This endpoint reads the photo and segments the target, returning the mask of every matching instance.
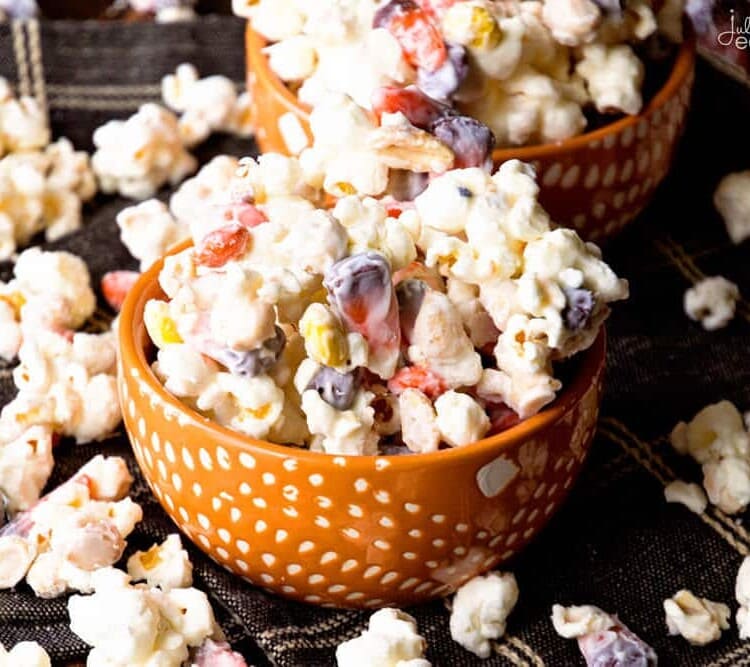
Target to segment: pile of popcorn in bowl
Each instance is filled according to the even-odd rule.
[[[318,207],[323,193],[308,182],[297,159],[270,154],[243,161],[223,205],[217,203],[205,219],[191,221],[194,246],[167,258],[158,280],[168,299],[147,302],[143,320],[158,351],[152,368],[168,391],[217,423],[255,438],[343,455],[406,454],[468,445],[531,416],[553,401],[561,385],[552,366],[591,346],[609,312],[609,303],[627,297],[627,285],[602,260],[597,247],[583,242],[572,230],[554,229],[536,200],[537,188],[531,170],[517,160],[505,163],[492,177],[479,167],[452,171],[434,179],[409,209],[392,211],[383,201],[355,195],[341,197],[329,211]]]

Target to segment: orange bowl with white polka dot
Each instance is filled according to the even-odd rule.
[[[540,201],[555,223],[576,229],[586,240],[601,241],[614,236],[643,210],[668,172],[684,129],[694,79],[695,42],[689,38],[681,46],[668,79],[638,115],[627,116],[603,127],[557,143],[522,147],[496,149],[492,155],[496,167],[510,159],[520,159],[535,166],[541,190]],[[310,143],[309,110],[273,72],[263,51],[266,41],[248,25],[246,35],[247,67],[247,85],[253,100],[252,111],[258,146],[264,152],[297,154]]]
[[[189,539],[221,565],[250,582],[282,596],[325,606],[374,608],[386,605],[410,605],[451,593],[467,579],[504,563],[533,539],[562,502],[582,466],[594,436],[602,388],[605,359],[605,337],[602,331],[592,348],[579,356],[575,375],[548,409],[510,429],[467,446],[426,454],[399,456],[334,456],[252,439],[219,426],[168,394],[150,368],[151,345],[143,321],[144,306],[150,298],[164,298],[157,281],[161,261],[143,274],[127,297],[120,316],[118,385],[125,426],[142,473],[166,512]]]

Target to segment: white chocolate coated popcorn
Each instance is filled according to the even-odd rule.
[[[92,157],[92,165],[102,190],[106,193],[118,193],[124,197],[143,200],[153,196],[159,188],[168,183],[175,186],[196,168],[196,159],[185,150],[176,116],[165,108],[152,103],[142,105],[137,112],[125,120],[111,120],[95,130],[93,140],[97,150]]]
[[[430,667],[431,663],[423,657],[426,646],[424,638],[418,634],[415,618],[399,610],[386,608],[376,612],[370,618],[367,628],[361,635],[339,645],[336,651],[336,659],[338,667]]]
[[[552,623],[557,634],[568,639],[581,637],[596,632],[600,632],[613,627],[614,622],[611,616],[596,606],[588,605],[565,607],[556,603],[552,609]]]
[[[729,237],[734,244],[738,244],[750,237],[750,170],[727,174],[719,183],[713,197],[714,205],[722,217]]]
[[[399,408],[401,419],[402,438],[405,444],[411,451],[424,453],[437,451],[441,440],[441,431],[438,425],[436,413],[432,403],[425,394],[417,389],[409,388],[399,395]]]
[[[705,492],[699,485],[692,483],[687,483],[680,480],[676,480],[665,486],[664,493],[666,501],[672,503],[680,503],[696,514],[702,514],[706,509],[708,503]]]
[[[205,594],[193,588],[178,588],[166,591],[141,585],[130,585],[128,575],[112,567],[98,570],[92,577],[93,596],[72,596],[68,602],[72,631],[92,647],[86,664],[113,667],[147,667],[153,665],[168,667],[179,667],[188,659],[189,649],[197,647],[218,631],[212,609]],[[115,618],[111,613],[112,609],[119,610]]]
[[[9,501],[7,509],[11,512],[28,509],[37,501],[52,471],[54,464],[52,449],[52,433],[47,426],[31,426],[18,437],[8,442],[3,442],[0,437],[0,488]]]
[[[750,503],[750,462],[745,458],[730,456],[717,461],[709,461],[703,465],[704,484],[709,500],[720,509],[728,514],[735,514],[743,511]]]
[[[576,66],[576,72],[584,79],[588,91],[597,109],[601,112],[616,110],[631,114],[637,114],[642,106],[641,88],[644,76],[644,67],[629,45],[608,46],[601,44],[593,44],[582,47],[582,57]]]
[[[179,132],[185,146],[190,147],[202,142],[213,132],[229,132],[243,137],[250,136],[252,129],[249,120],[249,100],[246,95],[238,96],[233,83],[227,77],[216,75],[200,79],[197,71],[192,64],[180,64],[174,74],[168,75],[162,79],[162,96],[165,104],[173,110],[182,114],[179,120]]]
[[[750,439],[741,414],[731,402],[724,400],[708,406],[698,412],[689,423],[681,422],[676,425],[670,436],[671,445],[681,454],[688,454],[701,464],[732,456],[743,458],[750,458]]]
[[[704,598],[699,598],[685,588],[663,602],[668,629],[670,635],[681,635],[691,644],[697,646],[703,646],[720,638],[722,630],[729,629],[728,619],[730,615],[729,607],[722,603],[713,602]]]
[[[473,578],[460,588],[453,599],[450,621],[451,637],[465,648],[481,658],[488,658],[491,650],[490,641],[504,636],[507,619],[517,602],[519,593],[514,575],[509,573],[492,572],[487,575]]]
[[[750,558],[745,557],[738,571],[735,587],[735,597],[740,607],[737,612],[736,618],[740,639],[747,639],[750,635]]]
[[[451,390],[439,396],[434,405],[436,413],[436,425],[440,432],[443,440],[452,446],[457,447],[463,446],[481,439],[489,429],[489,419],[483,407],[478,404],[471,396]]]
[[[24,96],[16,99],[12,94],[9,84],[4,78],[0,77],[0,157],[7,153],[11,153],[41,149],[50,142],[50,133],[45,112],[39,105],[35,98]]]
[[[158,587],[167,592],[175,588],[189,588],[192,584],[192,572],[193,568],[187,553],[182,547],[179,535],[175,534],[170,534],[163,543],[154,545],[146,551],[138,551],[129,558],[127,564],[127,572],[134,581],[144,580],[149,587]]]
[[[692,320],[700,322],[703,328],[710,331],[725,327],[734,317],[737,303],[740,295],[737,285],[721,276],[715,276],[704,279],[686,291],[684,297],[684,309],[687,316]]]
[[[601,18],[601,12],[599,6],[590,0],[544,0],[542,14],[545,25],[549,28],[556,40],[565,45],[572,46],[578,46],[591,41],[595,38],[597,29]]]
[[[10,651],[6,651],[2,645],[0,645],[0,667],[51,667],[51,661],[45,649],[36,642],[26,641],[16,644]]]

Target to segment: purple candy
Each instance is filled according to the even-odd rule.
[[[564,288],[564,293],[566,298],[567,304],[563,312],[563,318],[568,329],[572,331],[577,331],[585,327],[590,318],[596,302],[593,293],[589,290],[581,288]]]
[[[623,0],[593,0],[596,5],[604,12],[610,14],[617,15],[621,14],[624,8],[624,4]]]
[[[222,348],[211,346],[207,349],[200,350],[205,354],[223,365],[234,375],[245,377],[253,377],[265,373],[275,365],[286,343],[286,336],[278,325],[275,329],[275,335],[267,340],[258,348],[248,351],[241,351],[228,348]]]
[[[354,372],[343,374],[327,366],[323,366],[318,371],[305,389],[313,389],[318,392],[322,399],[327,403],[338,410],[348,410],[353,403],[359,383],[358,373]]]
[[[417,82],[418,87],[426,94],[433,99],[447,103],[457,91],[469,73],[469,68],[466,49],[462,45],[452,44],[447,44],[447,58],[443,65],[432,72],[419,67]]]
[[[653,649],[620,622],[617,618],[613,617],[616,622],[614,627],[607,630],[593,633],[580,637],[578,641],[580,649],[586,661],[587,667],[655,667],[657,663],[657,656]]]
[[[426,283],[420,280],[414,279],[408,279],[399,283],[396,288],[396,294],[398,302],[400,323],[402,335],[406,342],[410,343],[416,319],[422,304],[427,287]]]
[[[39,11],[35,0],[0,0],[0,12],[6,13],[10,19],[29,19],[35,17]]]
[[[401,202],[408,201],[412,201],[426,189],[429,183],[429,175],[425,173],[418,173],[405,170],[395,169],[391,169],[389,175],[388,186],[387,191],[395,200]]]
[[[435,137],[451,149],[455,156],[454,168],[460,168],[479,167],[491,171],[492,167],[492,151],[495,145],[495,137],[489,128],[478,120],[465,116],[446,116],[436,120],[433,124],[431,130]]]

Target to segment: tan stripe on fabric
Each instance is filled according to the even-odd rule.
[[[619,421],[610,419],[603,419],[599,431],[602,436],[619,445],[632,456],[649,472],[664,485],[678,478],[660,458],[653,453],[651,447],[635,436],[625,427],[624,433],[619,428]],[[746,556],[750,553],[750,547],[732,531],[728,530],[715,519],[704,512],[697,516],[710,527],[741,555]]]
[[[162,93],[160,84],[119,84],[97,85],[63,84],[51,84],[48,86],[50,94],[69,95],[76,96],[105,97],[110,96],[117,97],[138,96],[136,97],[158,96]]]
[[[494,653],[507,659],[512,665],[523,667],[530,667],[531,663],[527,660],[519,656],[505,641],[490,643]]]
[[[143,103],[157,101],[156,98],[147,99],[93,100],[82,98],[59,98],[52,95],[49,100],[50,108],[67,110],[100,111],[137,110]]]
[[[544,667],[544,662],[540,656],[527,644],[518,637],[506,634],[505,638],[509,644],[516,648],[520,652],[526,656],[531,660],[531,664],[535,667]]]
[[[26,51],[26,41],[23,26],[23,22],[15,19],[12,23],[12,35],[14,55],[17,70],[18,88],[17,92],[21,96],[30,96],[32,93],[31,79],[27,54]]]
[[[40,107],[47,113],[48,109],[43,60],[39,21],[36,19],[30,19],[26,24],[30,57],[32,79],[34,95]]]
[[[352,612],[351,614],[336,616],[316,624],[315,626],[304,627],[296,626],[289,626],[274,628],[261,632],[258,636],[263,639],[270,639],[284,635],[297,635],[306,636],[324,634],[336,629],[345,624],[350,623],[356,612]]]
[[[750,644],[745,644],[723,656],[716,661],[711,663],[707,667],[740,667],[750,664]]]

